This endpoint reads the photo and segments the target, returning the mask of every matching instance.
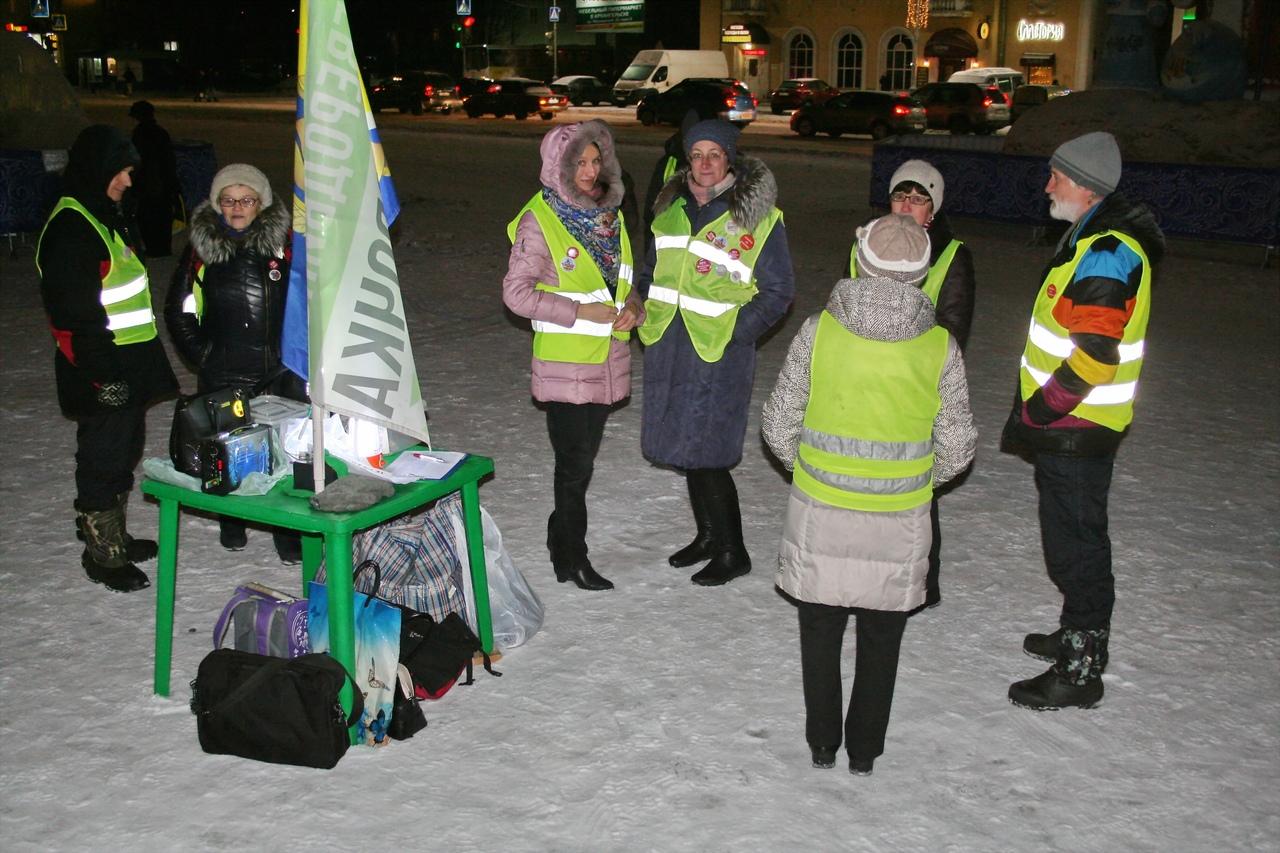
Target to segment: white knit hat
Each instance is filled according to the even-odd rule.
[[[263,208],[269,207],[273,200],[272,190],[265,174],[255,167],[247,164],[238,163],[228,165],[217,172],[213,179],[209,198],[212,205],[217,208],[220,194],[227,186],[238,185],[248,186],[258,194]]]
[[[927,233],[911,216],[890,214],[857,229],[858,243],[856,265],[860,276],[889,278],[907,284],[917,284],[925,278],[929,267],[930,253],[930,241]]]
[[[904,162],[892,175],[889,183],[890,191],[894,191],[902,182],[912,182],[922,187],[932,200],[934,215],[939,212],[943,204],[944,181],[939,171],[925,160],[913,159]]]

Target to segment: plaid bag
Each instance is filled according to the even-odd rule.
[[[450,613],[465,614],[466,606],[461,562],[456,548],[452,514],[461,514],[461,496],[456,493],[438,501],[423,512],[399,517],[381,525],[356,533],[353,537],[353,566],[370,559],[379,565],[382,582],[376,593],[379,597],[414,611],[430,614],[439,623]],[[370,573],[361,573],[354,584],[358,591],[373,593]],[[325,569],[322,565],[315,580],[323,582]]]

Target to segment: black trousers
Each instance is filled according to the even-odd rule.
[[[1107,504],[1114,463],[1114,453],[1098,457],[1071,457],[1037,453],[1034,458],[1036,483],[1039,493],[1039,516],[1044,556],[1049,576],[1064,597],[1061,626],[1084,630],[1109,627],[1115,600],[1111,545],[1109,537]]]
[[[131,490],[134,482],[133,471],[141,457],[145,439],[145,406],[132,405],[98,414],[77,418],[77,447],[75,455],[76,508],[82,511],[99,511],[114,507],[118,495]]]
[[[848,711],[843,722],[843,742],[849,755],[856,760],[870,760],[882,755],[896,679],[901,642],[908,614],[903,612],[850,608],[798,601],[803,686],[806,710],[806,740],[812,746],[838,746],[842,743],[841,714],[843,700],[840,663],[844,635],[850,615],[855,618],[856,642],[855,673]]]
[[[588,520],[586,496],[610,407],[603,404],[578,404],[550,402],[545,404],[549,437],[554,453],[554,513],[548,528],[553,560],[571,563],[587,557],[586,533]]]

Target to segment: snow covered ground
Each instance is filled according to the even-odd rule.
[[[776,143],[761,152],[778,175],[800,290],[793,315],[763,346],[746,456],[736,472],[755,572],[721,589],[696,588],[664,559],[693,533],[682,480],[639,456],[641,356],[635,359],[637,395],[610,420],[591,493],[591,557],[618,589],[594,594],[554,582],[543,543],[552,469],[543,420],[528,400],[528,334],[501,309],[506,223],[536,186],[536,124],[511,136],[389,128],[383,136],[405,210],[396,255],[436,444],[493,456],[498,474],[480,490],[513,556],[547,606],[545,628],[480,680],[427,707],[428,730],[382,750],[356,748],[330,773],[205,755],[198,747],[186,684],[209,647],[212,621],[238,581],[296,589],[297,569],[279,566],[265,532],[236,555],[220,550],[211,518],[182,518],[172,697],[150,695],[154,591],[115,596],[84,580],[71,524],[73,426],[59,416],[31,251],[0,257],[0,578],[6,603],[0,636],[0,842],[6,850],[182,850],[719,851],[723,850],[1184,851],[1279,849],[1280,589],[1277,278],[1256,249],[1229,252],[1176,242],[1158,277],[1137,424],[1120,453],[1111,500],[1118,597],[1104,703],[1095,710],[1034,714],[1006,702],[1007,684],[1043,668],[1019,650],[1024,632],[1053,628],[1060,600],[1042,567],[1030,466],[996,451],[1046,245],[1028,245],[1029,230],[960,219],[955,230],[973,246],[980,290],[968,368],[981,442],[972,476],[944,501],[943,604],[909,623],[886,750],[870,778],[810,768],[804,737],[796,617],[772,586],[772,564],[788,486],[757,438],[758,415],[793,332],[824,300],[845,261],[852,227],[868,215],[866,157],[813,157]],[[242,158],[263,166],[279,193],[288,188],[291,129],[286,118],[208,120],[185,112],[164,120],[175,135],[214,140],[222,163]],[[620,145],[624,164],[644,184],[662,136],[634,134]],[[170,406],[156,406],[149,419],[148,456],[165,454]],[[131,527],[154,532],[157,509],[134,495]],[[153,290],[161,299],[174,261],[153,264]]]

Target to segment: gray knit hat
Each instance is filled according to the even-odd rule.
[[[930,259],[930,240],[927,232],[910,216],[890,214],[875,220],[856,231],[858,242],[856,263],[859,276],[887,278],[907,284],[918,284],[924,279],[928,271]]]
[[[273,200],[272,190],[265,174],[255,167],[241,163],[227,165],[217,172],[213,179],[209,198],[212,205],[218,208],[218,199],[223,189],[232,185],[242,185],[250,187],[258,194],[263,208],[269,207]]]
[[[725,151],[728,162],[733,163],[736,158],[736,142],[741,130],[736,126],[726,121],[719,119],[702,120],[691,127],[683,138],[684,149],[687,158],[694,144],[700,141],[712,141],[721,147]]]
[[[1088,133],[1065,142],[1056,149],[1050,160],[1050,167],[1061,172],[1081,187],[1091,190],[1104,197],[1114,191],[1120,179],[1122,164],[1120,150],[1116,140],[1112,134],[1100,131]]]
[[[923,160],[914,159],[903,162],[890,178],[890,192],[896,191],[903,182],[910,182],[922,187],[933,203],[933,211],[936,215],[941,209],[943,201],[944,187],[944,181],[939,171],[929,163]]]

